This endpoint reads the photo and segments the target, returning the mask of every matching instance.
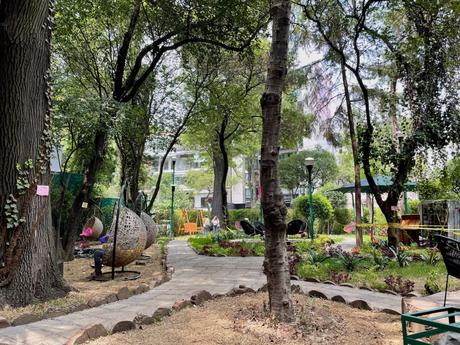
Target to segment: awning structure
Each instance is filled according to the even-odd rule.
[[[387,192],[390,188],[393,182],[391,177],[387,176],[377,175],[379,176],[374,176],[374,180],[382,192]],[[350,183],[342,186],[331,191],[336,191],[344,193],[355,193],[355,183]],[[371,193],[371,191],[367,179],[361,179],[361,193]],[[413,191],[417,185],[416,182],[408,181],[405,185],[404,191]]]

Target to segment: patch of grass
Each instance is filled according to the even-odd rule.
[[[398,262],[393,260],[388,262],[385,268],[377,265],[371,256],[365,256],[357,265],[353,271],[349,273],[351,277],[351,283],[358,287],[363,286],[378,289],[386,289],[388,288],[384,281],[387,276],[400,276],[405,280],[410,280],[415,282],[415,287],[414,291],[422,294],[426,294],[425,285],[433,286],[437,285],[443,287],[445,282],[446,272],[445,266],[442,262],[435,265],[430,265],[422,261],[412,261],[407,266],[401,267]],[[315,278],[321,280],[327,280],[330,276],[332,272],[345,272],[346,268],[339,258],[331,258],[313,266],[306,258],[297,265],[297,274],[300,279],[309,278]],[[451,279],[449,283],[449,290],[460,288],[460,280]]]
[[[161,254],[164,255],[166,254],[166,246],[169,241],[170,241],[170,237],[166,236],[161,236],[156,239],[156,241],[158,244],[159,245]]]
[[[199,235],[188,239],[189,245],[199,253],[204,255],[215,256],[264,256],[265,248],[264,243],[259,240],[249,241],[244,239],[236,240],[229,240],[227,236],[218,236],[218,234],[211,234],[207,235]]]
[[[3,317],[5,317],[9,322],[13,321],[17,317],[23,314],[34,314],[42,317],[49,312],[65,310],[70,311],[74,307],[78,306],[85,302],[85,299],[81,296],[74,292],[70,292],[67,296],[49,300],[45,302],[37,301],[37,302],[24,307],[14,308],[8,305],[4,306],[0,311]]]
[[[326,235],[328,236],[333,240],[335,244],[339,244],[344,241],[347,237],[348,236],[342,235],[335,235],[331,234],[333,235]]]

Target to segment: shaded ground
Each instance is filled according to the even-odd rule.
[[[35,314],[41,317],[50,313],[57,313],[61,312],[66,313],[71,312],[94,297],[105,297],[112,293],[116,293],[121,287],[135,288],[144,283],[149,285],[151,282],[161,278],[163,269],[161,262],[161,253],[159,245],[154,244],[143,253],[149,255],[150,259],[144,261],[147,265],[138,265],[134,262],[126,266],[126,270],[132,270],[141,272],[141,277],[136,280],[123,280],[119,279],[102,282],[91,280],[90,275],[94,270],[91,266],[93,263],[93,258],[79,258],[64,264],[64,277],[66,281],[73,290],[67,296],[54,299],[44,302],[37,302],[28,306],[20,308],[14,308],[7,306],[0,310],[0,316],[5,318],[11,321],[24,314]],[[109,268],[103,268],[103,272],[109,271]]]
[[[372,344],[391,345],[402,344],[402,338],[399,317],[385,314],[354,309],[343,304],[317,299],[309,298],[303,295],[295,295],[296,311],[298,315],[298,322],[292,325],[278,324],[268,317],[263,305],[267,298],[267,294],[247,294],[239,297],[229,297],[208,302],[203,306],[183,310],[155,325],[143,326],[145,329],[121,333],[98,339],[87,344],[96,345],[115,345],[134,344],[145,345],[156,344],[169,345],[192,344],[217,345],[223,344],[234,345],[263,345],[268,344],[307,345],[320,344],[337,345],[341,344],[354,345],[363,345]]]

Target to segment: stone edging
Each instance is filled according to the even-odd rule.
[[[172,308],[158,308],[152,315],[138,314],[134,319],[124,320],[120,321],[113,326],[111,330],[107,330],[102,324],[95,324],[83,329],[67,341],[65,345],[73,345],[82,344],[90,340],[116,333],[136,329],[142,329],[142,326],[152,324],[160,321],[166,317],[171,316],[174,312],[178,312],[186,308],[201,305],[205,302],[213,299],[217,299],[223,297],[228,297],[235,296],[250,292],[255,293],[253,289],[241,285],[237,288],[234,288],[224,295],[219,294],[211,295],[211,293],[205,290],[198,291],[192,294],[190,300],[181,299],[176,300]]]
[[[232,297],[248,293],[264,292],[268,290],[266,285],[256,291],[241,284],[238,288],[234,288],[225,294],[217,294],[211,295],[211,293],[205,290],[198,291],[192,294],[190,300],[181,299],[176,300],[172,308],[159,308],[154,311],[152,315],[138,314],[134,319],[124,320],[117,323],[109,330],[100,324],[92,325],[82,330],[71,338],[65,345],[74,345],[81,344],[87,341],[111,334],[136,329],[142,329],[143,325],[153,324],[169,316],[186,308],[201,305],[207,301],[224,297]],[[366,301],[358,299],[347,303],[342,296],[338,295],[331,298],[330,300],[341,303],[345,303],[351,307],[364,310],[372,310],[386,313],[394,315],[400,315],[396,311],[389,309],[378,310],[372,309]],[[328,299],[326,295],[319,291],[315,290],[311,290],[305,293],[300,286],[294,284],[292,287],[292,292],[307,295],[314,298]]]
[[[109,294],[105,296],[95,296],[89,299],[86,303],[82,303],[66,311],[62,310],[47,312],[42,316],[38,314],[28,313],[20,315],[11,322],[0,316],[0,329],[28,324],[65,315],[84,310],[126,299],[132,296],[144,293],[162,284],[171,280],[172,274],[174,271],[174,267],[166,267],[167,248],[165,246],[165,253],[160,255],[162,268],[161,278],[153,281],[149,284],[143,283],[133,288],[123,287],[119,288],[117,292]],[[94,330],[90,328],[89,333],[93,334]]]
[[[330,280],[321,281],[321,280],[315,278],[311,278],[301,279],[299,277],[295,276],[291,276],[291,280],[311,282],[312,283],[318,283],[331,285],[351,288],[355,289],[359,289],[373,292],[377,292],[398,296],[409,298],[416,297],[422,297],[417,293],[413,292],[403,295],[396,292],[392,290],[386,289],[376,289],[365,286],[356,286],[350,283],[342,283],[338,284]]]

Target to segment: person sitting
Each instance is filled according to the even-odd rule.
[[[102,263],[103,257],[106,253],[106,250],[102,249],[103,248],[99,248],[94,251],[94,262],[95,272],[91,273],[91,278],[94,279],[98,277],[102,276]],[[85,248],[89,247],[89,239],[93,237],[93,233],[92,228],[88,227],[79,236],[83,239],[80,243],[80,248]],[[108,235],[104,235],[99,238],[99,241],[101,244],[107,242],[108,238]]]
[[[213,232],[216,232],[220,230],[220,221],[218,217],[217,216],[213,216],[215,217],[212,219]]]

